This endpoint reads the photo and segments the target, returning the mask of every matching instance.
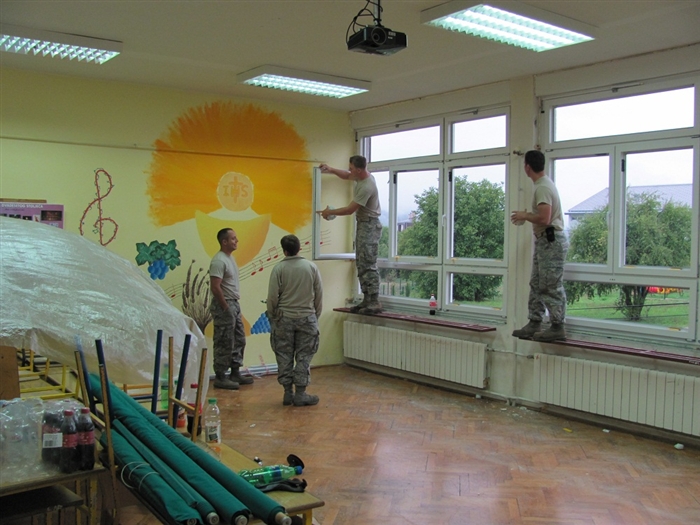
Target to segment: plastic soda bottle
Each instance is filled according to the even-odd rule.
[[[204,412],[204,419],[205,439],[208,446],[219,456],[221,452],[221,423],[220,412],[216,398],[209,398],[207,406]]]
[[[79,465],[79,470],[93,470],[95,461],[95,441],[94,424],[90,415],[90,409],[86,407],[81,408],[77,424],[78,443],[77,447],[78,451]]]
[[[430,315],[435,315],[436,313],[437,305],[437,301],[434,294],[431,294],[429,301],[429,311]]]
[[[77,446],[78,442],[77,427],[73,410],[64,410],[63,415],[63,422],[61,426],[62,442],[59,464],[60,472],[67,473],[71,473],[78,470],[78,459]]]
[[[301,466],[274,465],[270,466],[265,466],[250,470],[242,470],[237,474],[256,487],[262,487],[271,483],[291,478],[302,473],[303,470]]]
[[[47,410],[44,415],[42,427],[42,460],[47,463],[54,465],[58,465],[60,461],[62,442],[62,436],[61,432],[62,418],[60,411]]]

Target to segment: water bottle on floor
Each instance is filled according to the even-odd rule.
[[[219,457],[221,453],[221,423],[220,412],[216,398],[209,398],[207,406],[204,412],[204,418],[205,440],[210,449]]]

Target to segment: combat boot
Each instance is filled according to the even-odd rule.
[[[532,338],[538,332],[542,330],[542,325],[541,321],[536,321],[530,320],[525,326],[520,329],[513,330],[512,336],[523,339],[528,339]]]
[[[239,385],[237,382],[233,381],[226,377],[225,373],[216,373],[216,377],[213,383],[214,387],[218,389],[235,390],[239,390]]]
[[[294,396],[294,394],[293,385],[284,385],[284,390],[283,405],[285,406],[289,406],[293,404]]]
[[[363,294],[363,299],[360,303],[349,308],[350,313],[359,313],[361,309],[365,308],[368,304],[368,298],[367,294]]]
[[[359,314],[369,315],[373,315],[383,312],[381,304],[378,298],[380,294],[370,294],[366,306],[359,310]]]
[[[306,387],[297,386],[293,401],[294,406],[310,406],[318,404],[319,400],[319,397],[315,395],[311,395],[306,393]]]
[[[253,384],[254,380],[253,380],[252,376],[242,376],[238,367],[232,367],[231,370],[230,379],[235,382],[236,382],[240,385],[248,385]]]
[[[546,330],[536,332],[533,337],[533,340],[543,342],[550,342],[558,340],[562,340],[566,339],[566,334],[565,329],[563,323],[552,323],[550,327]]]

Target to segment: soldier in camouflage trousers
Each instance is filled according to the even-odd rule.
[[[305,406],[316,405],[319,401],[318,396],[305,393],[310,380],[310,364],[319,347],[319,335],[318,320],[322,311],[322,285],[320,273],[316,265],[298,255],[300,248],[300,240],[294,235],[287,235],[282,238],[281,243],[285,258],[276,265],[271,272],[266,303],[271,327],[271,344],[278,366],[278,383],[284,387],[283,405]]]
[[[565,338],[566,293],[563,284],[563,272],[568,249],[568,243],[565,232],[560,198],[555,184],[545,173],[545,155],[536,149],[525,153],[525,172],[532,181],[534,186],[531,212],[525,211],[516,211],[511,214],[511,222],[519,227],[527,221],[532,223],[535,240],[528,304],[528,312],[529,322],[523,327],[514,331],[513,336],[547,342]],[[545,330],[542,323],[548,309],[551,326]]]
[[[354,181],[353,200],[345,207],[332,209],[328,206],[326,209],[317,211],[324,219],[330,220],[338,216],[355,215],[357,223],[355,243],[356,249],[356,264],[358,277],[364,297],[361,303],[350,308],[351,312],[371,315],[381,313],[382,306],[379,300],[379,284],[380,280],[376,262],[378,254],[378,245],[382,230],[382,226],[379,219],[381,215],[381,207],[375,178],[367,169],[367,159],[357,154],[349,158],[349,169],[345,170],[331,167],[323,163],[319,167],[323,173],[332,173],[344,180]]]
[[[239,271],[235,260],[232,256],[238,245],[238,239],[235,231],[230,228],[223,228],[216,235],[221,249],[212,258],[209,271],[212,297],[210,308],[213,317],[214,333],[213,338],[215,379],[213,384],[215,388],[233,390],[237,390],[241,384],[246,385],[253,383],[253,378],[241,375],[240,368],[243,364],[243,360],[246,341],[244,327],[239,303],[240,297]],[[230,368],[231,372],[227,378],[226,371]]]

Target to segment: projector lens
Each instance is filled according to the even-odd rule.
[[[376,45],[382,45],[386,42],[387,38],[387,34],[384,29],[379,27],[374,27],[371,32],[371,38],[372,42]]]

